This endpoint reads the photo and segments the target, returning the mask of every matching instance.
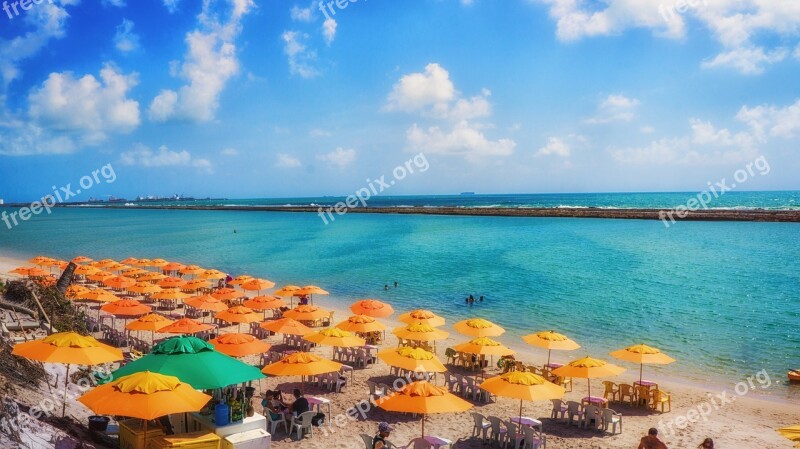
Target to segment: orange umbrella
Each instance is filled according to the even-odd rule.
[[[124,276],[130,277],[134,277],[149,273],[148,271],[140,268],[133,267],[124,270],[120,273]]]
[[[126,325],[126,329],[140,331],[150,331],[154,332],[175,322],[157,313],[152,313],[141,317],[134,321]]]
[[[154,267],[163,267],[169,264],[169,262],[163,259],[159,258],[151,260],[149,266]]]
[[[336,328],[330,328],[317,332],[303,336],[304,340],[312,342],[316,344],[337,347],[356,347],[363,346],[367,343],[364,339],[358,337],[347,331]]]
[[[131,278],[123,276],[111,277],[113,278],[106,279],[102,282],[107,286],[113,288],[120,289],[124,289],[131,286],[135,285],[137,281]]]
[[[445,339],[450,335],[446,332],[440,330],[428,325],[422,324],[414,324],[393,330],[393,334],[401,338],[414,341],[423,341],[427,342]]]
[[[137,265],[139,260],[137,258],[129,257],[119,262],[130,265]]]
[[[421,348],[400,347],[398,348],[385,350],[378,353],[378,358],[385,362],[390,366],[396,367],[414,372],[433,373],[442,373],[448,370],[434,354]]]
[[[106,268],[115,264],[117,264],[117,262],[112,259],[104,259],[92,264],[96,267],[101,268]]]
[[[78,256],[71,260],[73,262],[77,264],[81,264],[88,263],[93,261],[94,260],[90,258],[85,256]]]
[[[237,299],[243,296],[243,294],[231,288],[222,288],[217,290],[211,294],[215,298],[226,301]]]
[[[67,288],[65,296],[69,299],[74,299],[72,300],[78,299],[80,294],[90,291],[90,289],[86,287],[81,285],[73,284]]]
[[[116,262],[112,264],[107,265],[106,264],[105,269],[109,271],[120,271],[130,267],[124,264]]]
[[[365,333],[370,332],[378,332],[383,331],[386,329],[385,325],[368,316],[362,315],[357,315],[347,318],[349,319],[336,325],[337,328],[348,331],[353,332]]]
[[[312,329],[297,321],[290,318],[285,318],[273,321],[265,321],[259,326],[274,333],[280,333],[290,335],[305,335],[313,332]]]
[[[233,279],[229,284],[234,285],[240,285],[250,280],[254,279],[252,276],[248,275],[240,275]]]
[[[168,277],[160,273],[154,272],[148,272],[147,274],[143,274],[138,277],[139,280],[152,282],[160,280],[165,278]]]
[[[244,290],[253,291],[258,291],[260,294],[260,291],[274,287],[275,283],[271,281],[263,279],[251,279],[240,285]]]
[[[540,401],[558,399],[562,399],[566,389],[562,387],[552,383],[540,376],[532,373],[514,371],[487,380],[480,385],[481,389],[498,396],[516,399],[520,400],[519,418],[522,419],[522,410],[523,400],[532,401]]]
[[[214,318],[239,325],[242,323],[250,323],[262,321],[262,316],[251,309],[241,306],[235,306],[216,314]]]
[[[408,313],[400,315],[398,319],[402,322],[408,324],[422,323],[434,327],[445,325],[445,319],[428,310],[422,309],[417,309]]]
[[[99,270],[99,269],[90,265],[80,265],[74,270],[74,274],[84,276],[93,274],[101,270]]]
[[[247,300],[243,302],[243,305],[252,309],[257,310],[265,310],[276,309],[287,306],[285,302],[279,298],[272,296],[258,296]]]
[[[182,287],[187,284],[187,281],[180,278],[174,277],[166,277],[158,282],[157,285],[163,288],[173,288]]]
[[[47,287],[50,286],[54,286],[58,280],[55,276],[51,275],[47,275],[38,279],[36,282],[40,285]]]
[[[498,336],[504,333],[505,329],[487,320],[478,318],[474,318],[461,321],[454,325],[454,329],[460,333],[468,336],[477,337],[493,337]]]
[[[175,289],[165,289],[160,292],[151,295],[151,299],[162,300],[182,300],[190,297],[190,295],[184,293],[178,289],[174,288]]]
[[[142,295],[149,294],[158,293],[162,291],[162,288],[156,285],[150,283],[146,281],[140,281],[126,289],[130,292],[137,293]]]
[[[194,320],[187,318],[182,318],[167,326],[158,330],[158,332],[164,333],[183,334],[192,334],[213,329],[215,326],[200,323]]]
[[[312,285],[308,285],[298,289],[294,292],[294,296],[307,295],[312,295],[316,294],[321,295],[329,295],[329,292],[319,287]]]
[[[310,353],[302,352],[298,352],[289,355],[277,362],[266,366],[262,369],[262,373],[274,376],[311,376],[333,372],[337,372],[341,369],[342,364],[318,356]]]
[[[182,274],[189,275],[197,275],[202,273],[206,270],[196,265],[189,265],[182,268],[178,271]]]
[[[50,263],[55,261],[54,260],[54,259],[44,256],[37,256],[28,261],[28,262],[34,264],[34,265],[45,266],[51,266]]]
[[[214,339],[209,340],[209,343],[213,345],[216,350],[232,357],[243,357],[251,355],[266,353],[271,347],[271,345],[257,339],[253,336],[248,334],[234,333],[220,335],[220,336]]]
[[[550,365],[551,350],[561,350],[570,351],[580,348],[580,345],[575,342],[564,335],[551,331],[543,331],[522,337],[525,342],[531,345],[546,349],[548,349],[548,358],[547,365]]]
[[[101,310],[114,315],[123,316],[134,316],[143,315],[149,313],[153,308],[133,299],[126,299],[106,304],[101,307]]]
[[[300,321],[315,321],[330,316],[331,312],[319,308],[311,305],[301,305],[284,313],[284,316],[290,318]]]
[[[221,301],[209,295],[204,295],[200,296],[194,296],[184,301],[185,304],[200,310],[204,310],[208,311],[217,312],[227,310],[228,306]]]
[[[364,315],[372,317],[383,318],[387,317],[394,313],[394,309],[390,305],[374,299],[364,299],[359,301],[358,301],[351,305],[350,310],[357,315]]]
[[[200,289],[207,288],[211,286],[211,282],[201,279],[197,279],[186,282],[186,284],[181,287],[182,290],[189,291],[195,291]]]
[[[472,404],[452,394],[445,388],[435,386],[426,381],[418,381],[408,385],[398,392],[381,401],[379,407],[387,411],[422,414],[422,437],[424,437],[424,415],[438,413],[450,413],[463,412],[472,408]]]
[[[111,303],[119,301],[120,299],[119,297],[105,290],[101,289],[96,289],[92,290],[88,290],[77,295],[77,300],[82,300],[98,302]]]
[[[218,270],[207,270],[200,273],[199,277],[203,279],[223,279],[227,277],[227,274],[222,272]]]
[[[133,265],[144,267],[150,266],[150,265],[152,261],[151,260],[147,258],[142,258],[144,259],[139,259],[134,262],[130,263]]]
[[[99,271],[87,276],[87,279],[92,280],[92,281],[103,282],[116,276],[112,273],[107,271]]]
[[[69,369],[71,364],[84,365],[94,365],[117,361],[123,359],[122,351],[118,349],[101,343],[89,336],[84,336],[71,332],[64,332],[50,335],[40,340],[18,343],[13,347],[12,354],[46,363],[52,363],[67,364],[67,371],[65,376],[64,395],[65,400],[62,409],[62,418],[65,413],[67,390],[69,379]]]
[[[171,272],[172,271],[178,271],[186,266],[182,264],[175,262],[171,262],[161,267],[162,270],[165,271]]]
[[[296,291],[300,290],[302,288],[301,287],[293,285],[286,285],[281,288],[273,293],[275,296],[286,297],[290,297],[294,295]]]
[[[33,267],[18,267],[8,272],[11,273],[16,274],[24,276],[27,276],[30,271],[31,270],[35,268]]]

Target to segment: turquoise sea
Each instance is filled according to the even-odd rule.
[[[267,212],[151,210],[89,208],[58,208],[49,216],[37,216],[10,231],[0,226],[0,254],[27,257],[38,253],[66,259],[83,253],[94,258],[157,257],[215,267],[235,275],[245,273],[265,277],[281,284],[317,284],[329,290],[343,305],[359,298],[374,297],[390,302],[399,310],[427,307],[454,320],[479,315],[499,323],[510,331],[499,339],[510,344],[520,344],[517,337],[536,330],[554,329],[568,334],[584,346],[576,352],[554,354],[555,360],[564,361],[587,354],[608,358],[608,351],[640,342],[656,345],[680,361],[664,369],[647,367],[648,372],[726,386],[765,368],[777,385],[768,394],[800,399],[800,388],[785,385],[786,369],[800,367],[800,224],[771,223],[680,222],[667,229],[660,221],[349,214],[326,226],[316,214]],[[470,308],[463,303],[468,294],[486,296],[486,301]],[[400,286],[384,292],[384,285],[396,281]]]

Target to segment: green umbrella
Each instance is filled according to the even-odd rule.
[[[174,376],[190,385],[196,389],[215,389],[263,378],[265,377],[258,368],[246,364],[236,359],[216,351],[212,345],[198,338],[190,336],[181,336],[171,338],[155,346],[151,353],[122,367],[113,373],[113,379],[144,371],[149,371],[161,374]]]

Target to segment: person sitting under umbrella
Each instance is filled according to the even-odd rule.
[[[372,448],[375,449],[384,449],[387,447],[386,442],[386,438],[390,437],[391,428],[389,424],[385,422],[381,422],[378,426],[378,432],[373,439]]]
[[[297,417],[310,410],[310,406],[308,400],[303,396],[302,392],[298,389],[294,389],[293,394],[295,401],[291,405],[290,409],[293,414],[293,416]]]

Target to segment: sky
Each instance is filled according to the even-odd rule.
[[[71,184],[95,173],[95,182],[71,200],[175,194],[235,198],[347,195],[369,184],[422,156],[428,169],[396,181],[392,195],[484,193],[699,191],[758,160],[768,161],[770,171],[738,187],[743,190],[800,190],[800,2],[793,0],[435,0],[341,0],[334,2],[275,0],[28,0],[3,2],[0,14],[0,198],[9,201],[31,201]],[[96,175],[103,166],[113,178]]]

